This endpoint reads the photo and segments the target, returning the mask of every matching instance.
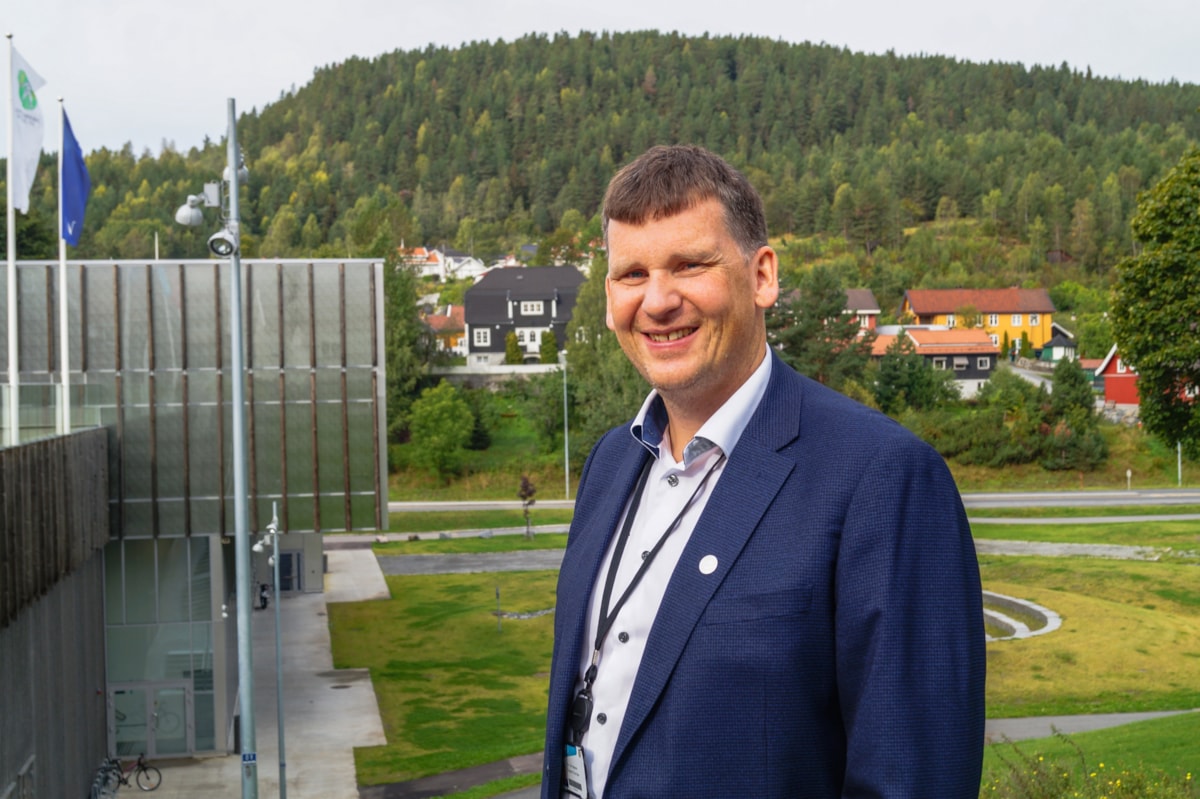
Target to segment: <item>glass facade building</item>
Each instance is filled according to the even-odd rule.
[[[104,554],[110,748],[119,754],[169,755],[230,748],[237,681],[232,483],[232,389],[228,261],[205,261],[67,262],[65,296],[60,296],[57,262],[24,262],[18,265],[19,386],[11,384],[7,347],[0,350],[4,441],[11,441],[9,403],[18,403],[20,441],[63,432],[60,409],[68,406],[71,429],[103,425],[109,432],[111,541]],[[386,526],[386,473],[382,263],[362,260],[292,261],[243,260],[242,277],[247,477],[250,534],[264,529],[276,505],[283,537],[286,590],[322,590],[320,532],[382,529]],[[0,282],[0,315],[8,325],[8,291]],[[64,343],[59,332],[64,298],[68,332]],[[63,345],[70,364],[64,380],[60,364]]]

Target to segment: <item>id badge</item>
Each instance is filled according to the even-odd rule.
[[[562,792],[563,799],[587,799],[587,784],[586,767],[583,748],[568,743],[565,747],[563,767],[564,782]]]

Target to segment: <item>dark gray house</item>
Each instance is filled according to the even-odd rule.
[[[503,364],[505,357],[506,338],[510,332],[514,332],[527,362],[537,362],[542,333],[547,330],[554,332],[559,350],[565,346],[565,331],[574,307],[579,288],[586,278],[575,266],[550,267],[509,267],[492,269],[465,293],[465,318],[469,366]]]

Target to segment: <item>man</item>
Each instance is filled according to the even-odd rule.
[[[978,795],[983,741],[984,638],[980,586],[973,544],[956,488],[939,456],[896,423],[795,373],[768,350],[763,315],[778,295],[777,256],[768,245],[761,200],[742,175],[705,149],[683,146],[654,148],[616,174],[605,196],[607,324],[653,390],[630,426],[611,430],[599,441],[585,466],[559,580],[542,797],[888,797],[954,799]]]

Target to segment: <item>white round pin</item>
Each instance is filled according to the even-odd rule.
[[[701,573],[706,575],[711,574],[716,570],[718,563],[716,556],[710,554],[703,557],[699,563],[699,570]]]

